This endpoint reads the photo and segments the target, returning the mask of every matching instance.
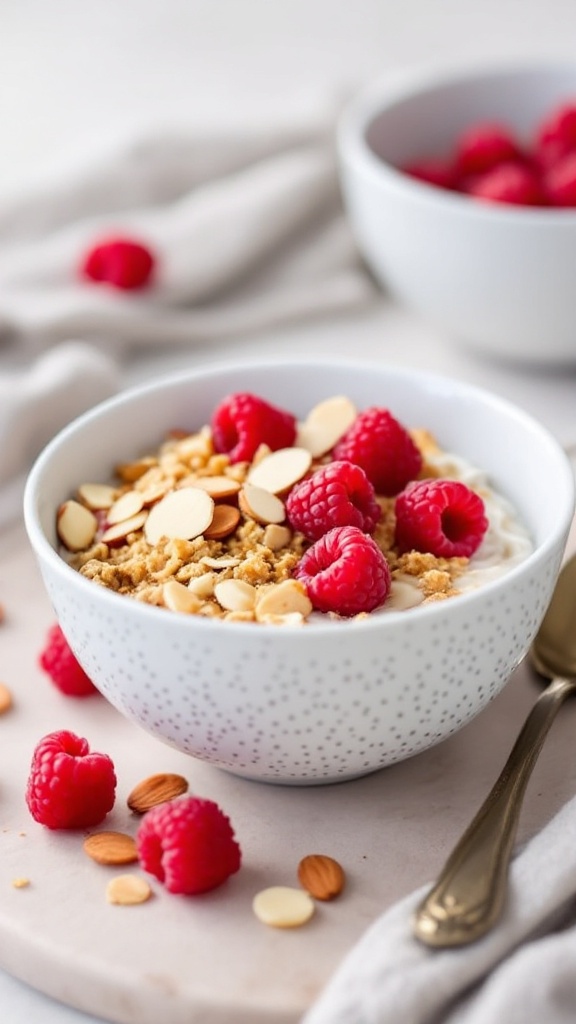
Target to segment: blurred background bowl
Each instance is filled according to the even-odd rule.
[[[447,333],[454,341],[499,358],[555,365],[576,364],[576,209],[520,206],[485,202],[420,182],[397,169],[410,163],[452,152],[459,133],[479,122],[498,121],[530,143],[538,124],[558,106],[576,99],[576,63],[481,70],[415,78],[402,84],[375,84],[353,100],[340,118],[338,141],[344,202],[360,249],[378,281],[404,304]]]
[[[29,476],[25,498],[25,522],[55,613],[76,656],[97,687],[121,713],[170,745],[238,775],[270,782],[300,784],[333,782],[360,776],[425,750],[466,725],[502,688],[527,649],[544,614],[556,578],[572,516],[574,483],[570,465],[559,443],[529,415],[490,393],[438,375],[368,364],[291,361],[200,369],[127,391],[95,408],[64,429],[41,454]],[[192,431],[207,423],[216,404],[231,391],[251,391],[304,417],[319,400],[344,393],[361,409],[377,404],[388,407],[406,426],[429,428],[444,448],[460,454],[487,472],[493,485],[513,503],[534,541],[534,552],[506,574],[452,600],[371,616],[359,621],[315,621],[298,628],[221,621],[167,611],[115,593],[78,574],[58,553],[55,525],[57,508],[83,481],[108,481],[116,464],[156,449],[168,430],[177,426]]]

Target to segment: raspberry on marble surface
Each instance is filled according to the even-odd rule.
[[[56,623],[49,628],[44,646],[39,655],[38,661],[40,666],[60,692],[70,697],[83,697],[97,694],[98,691],[74,655],[64,635],[60,626]]]
[[[41,739],[34,750],[25,796],[29,810],[35,820],[51,829],[79,829],[92,827],[101,823],[114,805],[116,784],[116,776],[113,762],[107,754],[91,752],[88,741],[67,730],[60,730],[48,734]]]

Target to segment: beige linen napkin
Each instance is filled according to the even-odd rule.
[[[0,197],[0,525],[17,512],[23,477],[35,455],[61,426],[120,386],[115,361],[133,349],[210,342],[365,303],[376,293],[358,258],[340,200],[331,120],[315,119],[305,126],[247,129],[215,134],[170,129],[125,137],[81,155],[10,196]],[[158,263],[151,286],[137,291],[122,291],[82,279],[77,269],[92,244],[111,234],[132,238],[149,246]],[[7,359],[16,351],[20,370],[6,370]]]
[[[331,123],[296,129],[249,130],[217,135],[168,130],[118,141],[104,152],[85,154],[71,165],[17,194],[0,201],[0,338],[20,338],[37,347],[76,336],[118,349],[129,346],[183,344],[239,335],[290,320],[357,305],[376,293],[361,265],[341,205]],[[96,240],[112,234],[134,237],[149,246],[158,260],[158,271],[150,289],[123,293],[79,279],[77,268],[83,254]]]
[[[348,955],[301,1024],[572,1024],[576,1019],[576,797],[569,801],[553,820],[518,853],[511,866],[510,892],[503,920],[484,939],[460,950],[430,951],[411,936],[411,915],[430,887],[423,888],[395,904],[372,925]]]

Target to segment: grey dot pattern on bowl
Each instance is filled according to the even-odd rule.
[[[558,559],[511,586],[496,590],[471,603],[455,598],[449,613],[412,618],[404,612],[401,623],[381,640],[377,630],[364,631],[352,622],[311,637],[305,628],[272,639],[267,627],[248,625],[227,629],[225,624],[209,623],[210,629],[195,629],[194,620],[160,609],[153,619],[140,617],[131,598],[121,598],[113,612],[97,599],[79,602],[73,587],[66,591],[47,580],[56,613],[79,660],[109,701],[130,719],[166,743],[239,775],[281,783],[323,783],[359,776],[418,753],[458,731],[499,693],[533,637],[544,613],[556,574]]]

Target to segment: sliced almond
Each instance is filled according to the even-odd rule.
[[[210,568],[217,570],[236,567],[241,563],[241,559],[234,556],[222,556],[218,557],[206,556],[202,556],[199,561],[202,564]]]
[[[288,545],[292,538],[292,532],[288,527],[271,523],[265,529],[263,537],[263,542],[270,550],[275,552]]]
[[[116,472],[120,479],[128,483],[134,483],[149,470],[157,465],[157,460],[152,457],[147,457],[130,463],[120,464],[116,467]]]
[[[256,591],[255,587],[245,581],[233,579],[228,579],[217,583],[214,589],[214,595],[221,607],[228,611],[250,611],[254,608],[256,600]]]
[[[151,887],[145,879],[140,876],[132,874],[122,874],[110,880],[106,888],[106,898],[108,903],[119,905],[135,905],[140,904],[146,901],[151,897],[152,893]]]
[[[296,444],[307,449],[315,459],[331,450],[346,432],[357,417],[357,409],[350,399],[344,396],[335,396],[320,403],[311,410],[306,420],[298,425]]]
[[[127,798],[127,805],[133,813],[143,814],[155,806],[173,799],[187,792],[190,784],[182,775],[174,773],[157,773],[142,780],[132,789]]]
[[[133,837],[125,833],[114,831],[103,831],[87,836],[83,844],[83,848],[87,855],[98,863],[105,865],[121,865],[136,862],[138,858],[136,843]]]
[[[5,713],[12,708],[13,702],[12,694],[8,687],[3,683],[0,682],[0,715]]]
[[[253,911],[255,915],[261,922],[270,926],[284,928],[303,926],[313,915],[315,910],[315,904],[309,893],[303,890],[285,886],[272,886],[257,893],[253,900]]]
[[[205,539],[221,539],[228,536],[234,532],[240,520],[240,512],[237,507],[223,503],[215,505],[213,518],[211,524],[204,532]]]
[[[110,526],[102,535],[101,540],[105,543],[111,546],[119,544],[127,538],[129,534],[134,533],[141,529],[146,522],[149,514],[145,509],[136,515],[117,524]]]
[[[150,507],[164,497],[174,486],[174,482],[173,478],[166,478],[162,480],[151,484],[141,491],[143,507]]]
[[[246,482],[239,493],[238,499],[240,507],[243,513],[263,525],[272,523],[277,524],[282,523],[286,517],[285,507],[281,499],[270,491]]]
[[[188,589],[199,598],[204,599],[211,597],[213,594],[215,584],[218,578],[214,572],[206,572],[199,576],[191,578],[188,584]]]
[[[116,499],[116,489],[109,485],[94,483],[84,483],[78,489],[78,495],[82,502],[89,508],[93,510],[98,510],[109,509]]]
[[[152,507],[146,522],[144,531],[148,544],[155,545],[163,538],[190,540],[204,533],[212,520],[214,512],[214,501],[206,492],[194,487],[190,487],[169,493]]]
[[[139,513],[142,509],[144,505],[143,493],[133,490],[127,492],[117,499],[110,508],[106,517],[107,522],[112,525],[122,522],[131,518]]]
[[[299,862],[297,872],[299,882],[314,898],[324,901],[330,900],[342,893],[345,883],[345,876],[343,868],[338,861],[324,854],[312,854],[306,856]]]
[[[69,551],[82,551],[90,546],[97,532],[98,522],[92,511],[73,499],[69,499],[59,507],[57,514],[57,530],[59,538]]]
[[[284,626],[303,626],[306,620],[304,616],[299,612],[292,612],[283,614],[258,614],[257,621],[261,624]]]
[[[188,587],[175,580],[170,580],[163,584],[163,596],[166,607],[172,611],[190,614],[196,614],[200,609],[202,602]]]
[[[296,612],[306,618],[311,612],[313,607],[305,588],[299,581],[290,579],[266,588],[258,594],[256,605],[256,616],[258,621],[267,616],[285,616]]]
[[[238,492],[240,488],[240,483],[230,477],[223,475],[200,477],[195,479],[194,486],[203,489],[216,500],[234,497]]]
[[[310,467],[312,460],[311,452],[302,447],[292,447],[278,450],[268,455],[250,470],[248,477],[249,483],[275,494],[282,493],[291,487],[306,474]]]

